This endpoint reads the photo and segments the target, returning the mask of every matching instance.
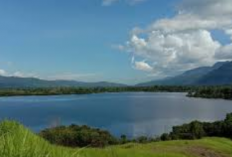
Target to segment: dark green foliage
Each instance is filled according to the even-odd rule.
[[[227,137],[232,138],[232,114],[228,114],[226,117],[225,121],[224,121],[222,129],[223,129],[223,134]]]
[[[69,87],[65,87],[45,88],[37,88],[9,89],[0,89],[0,96],[18,96],[37,95],[59,95],[78,94],[86,94],[95,93],[114,92],[142,92],[140,91],[147,92],[187,92],[193,89],[195,87],[175,86],[153,86],[149,87],[101,87],[89,88]]]
[[[197,139],[201,138],[205,136],[205,130],[204,132],[203,124],[201,122],[195,121],[188,124],[187,124],[180,126],[173,127],[173,131],[169,134],[171,135],[171,139]]]
[[[45,95],[60,95],[81,94],[102,93],[108,92],[112,93],[121,92],[187,92],[189,97],[196,97],[211,98],[215,98],[232,99],[232,86],[152,86],[148,87],[106,87],[86,88],[68,87],[46,88],[35,88],[13,89],[0,89],[0,96],[25,96],[36,95],[40,96]]]
[[[207,134],[207,136],[212,137],[223,137],[222,133],[224,122],[225,121],[217,121],[219,122],[207,123],[203,123],[204,129]]]
[[[211,98],[217,98],[228,99],[232,99],[232,86],[212,86],[210,87],[199,87],[194,89],[188,93],[188,96],[193,97]]]
[[[163,134],[160,139],[164,141],[169,140],[188,139],[200,139],[204,137],[222,137],[231,138],[232,140],[232,112],[231,114],[227,114],[226,119],[222,121],[219,121],[211,123],[202,122],[194,121],[188,124],[185,124],[181,126],[175,126],[170,134]]]
[[[48,129],[41,131],[39,135],[49,141],[50,143],[60,145],[72,147],[103,147],[108,145],[117,144],[118,144],[118,142],[116,138],[112,136],[109,132],[103,130],[92,128],[85,126],[72,125],[67,127],[63,126]]]
[[[149,138],[145,136],[142,136],[135,139],[128,139],[126,135],[121,135],[121,137],[117,138],[112,135],[107,131],[102,130],[85,126],[72,125],[68,126],[61,126],[44,130],[39,133],[39,135],[48,141],[53,144],[64,146],[73,147],[104,147],[110,145],[124,144],[132,142],[139,143],[147,143],[155,141],[159,141],[156,139]]]
[[[167,141],[172,139],[170,137],[169,134],[165,133],[163,134],[162,134],[160,138],[162,141]]]
[[[147,143],[151,141],[148,137],[144,136],[141,136],[137,138],[137,142],[140,143]]]
[[[127,136],[125,135],[121,135],[121,140],[120,138],[121,144],[124,144],[128,142]]]

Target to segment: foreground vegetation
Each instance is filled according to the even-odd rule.
[[[68,148],[52,145],[19,124],[15,122],[5,121],[0,124],[0,156],[3,157],[204,157],[232,157],[232,141],[228,139],[220,138],[206,138],[199,140],[191,141],[187,140],[179,141],[155,142],[153,143],[143,144],[130,143],[123,145],[111,146],[99,149],[100,148]]]
[[[85,146],[94,147],[104,147],[108,145],[111,145],[118,144],[118,140],[112,135],[107,131],[102,130],[93,128],[86,126],[71,125],[67,127],[65,126],[61,126],[49,129],[46,129],[40,132],[39,135],[53,144],[71,147],[87,147]]]
[[[48,129],[41,131],[39,135],[53,144],[71,147],[105,147],[105,146],[122,144],[131,143],[148,143],[160,141],[179,140],[187,140],[185,139],[191,140],[200,139],[206,137],[222,137],[232,139],[232,112],[231,114],[227,114],[225,120],[213,122],[212,123],[208,122],[204,122],[194,121],[190,123],[179,126],[174,126],[172,130],[169,134],[165,133],[161,136],[152,138],[153,137],[147,137],[143,136],[135,139],[129,139],[124,135],[121,136],[121,138],[117,138],[112,135],[107,131],[102,130],[93,128],[86,126],[71,125],[66,127],[64,126],[56,127]]]
[[[194,121],[188,124],[185,124],[181,126],[174,126],[172,132],[168,134],[164,134],[161,136],[161,140],[169,140],[188,139],[192,139],[192,140],[196,139],[200,139],[204,137],[223,137],[227,138],[232,139],[232,112],[231,114],[227,114],[226,118],[224,120],[220,121],[212,122],[213,123],[208,122],[204,122]]]
[[[84,125],[85,126],[80,126],[76,125],[72,124],[74,125],[66,126],[61,126],[47,129],[43,130],[39,133],[39,137],[40,136],[48,141],[53,144],[70,147],[97,147],[102,148],[111,145],[116,145],[130,143],[149,143],[157,141],[161,141],[159,137],[152,138],[143,136],[133,139],[128,139],[126,135],[122,135],[119,139],[111,134],[107,131],[99,129],[89,127]]]

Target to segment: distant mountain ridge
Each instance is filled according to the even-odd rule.
[[[180,75],[174,77],[164,78],[166,79],[152,81],[138,84],[137,86],[142,86],[161,85],[225,85],[232,84],[232,62],[219,62],[210,67],[201,67],[187,71]]]
[[[202,77],[198,80],[196,82],[197,84],[202,85],[221,85],[232,84],[232,62],[227,62],[221,66],[220,67],[216,69],[211,71]]]
[[[165,78],[161,80],[156,80],[148,82],[138,84],[135,86],[142,86],[165,85],[232,85],[232,61],[230,62],[219,62],[214,65],[211,67],[201,67],[187,71],[180,75],[173,77]],[[37,78],[28,78],[14,77],[0,76],[0,88],[32,88],[55,87],[125,87],[129,85],[127,85],[118,83],[106,82],[83,82],[79,81],[59,80],[54,80],[52,81],[39,79]]]
[[[12,77],[0,76],[0,88],[30,88],[55,87],[120,87],[125,86],[127,85],[117,83],[105,82],[83,82],[77,81],[59,80],[50,81],[48,80],[44,80],[36,78],[30,78]]]

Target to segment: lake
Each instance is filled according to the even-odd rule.
[[[100,128],[105,129],[117,136],[125,134],[129,137],[135,137],[144,135],[149,136],[155,136],[171,130],[172,126],[181,124],[195,120],[210,121],[220,120],[224,119],[226,114],[232,112],[232,101],[226,100],[205,99],[197,98],[187,98],[185,93],[146,93],[141,92],[137,93],[105,93],[99,94],[77,95],[51,96],[6,97],[0,97],[0,119],[11,119],[19,121],[26,126],[37,132],[42,129],[60,124],[65,125],[73,123],[83,125],[87,125]]]

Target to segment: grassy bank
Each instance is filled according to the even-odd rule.
[[[146,144],[134,144],[132,143],[124,145],[112,146],[101,149],[99,148],[84,148],[80,149],[76,148],[66,148],[52,145],[47,142],[19,124],[15,122],[5,121],[0,124],[0,156],[3,157],[204,157],[228,157],[232,156],[232,141],[228,139],[220,138],[205,138],[200,140],[190,141],[187,140],[183,141],[178,141],[158,142]]]

